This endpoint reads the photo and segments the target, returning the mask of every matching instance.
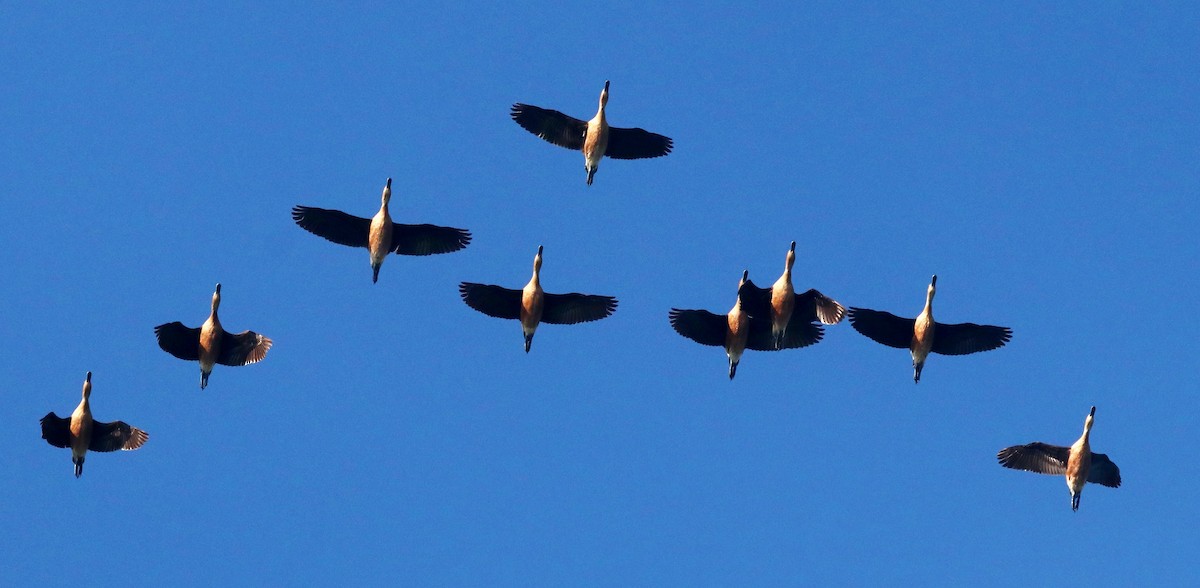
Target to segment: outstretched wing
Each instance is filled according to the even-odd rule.
[[[577,293],[561,294],[551,294],[545,293],[541,322],[552,324],[571,324],[594,321],[610,316],[616,309],[618,302],[615,297],[598,295],[590,295]]]
[[[353,247],[367,247],[370,229],[370,219],[358,217],[339,211],[298,205],[293,208],[292,213],[293,219],[301,228],[335,243]]]
[[[677,333],[700,344],[724,347],[728,328],[728,319],[726,315],[718,315],[705,310],[685,310],[672,308],[669,313],[669,319],[672,326]]]
[[[509,289],[494,285],[462,282],[459,288],[460,294],[464,302],[470,307],[489,316],[505,319],[520,319],[522,291]]]
[[[68,448],[70,445],[70,418],[59,418],[54,412],[50,412],[40,420],[42,432],[42,438],[46,440],[51,446],[62,448]]]
[[[220,346],[220,353],[216,361],[221,365],[240,366],[255,363],[264,359],[273,343],[271,339],[252,331],[246,331],[236,334],[223,331]]]
[[[1068,447],[1056,446],[1038,442],[1028,444],[1009,447],[998,452],[997,457],[1000,465],[1009,468],[1045,474],[1060,475],[1065,474],[1070,451]]]
[[[97,452],[109,452],[119,450],[132,450],[140,448],[148,438],[148,434],[140,429],[134,428],[122,421],[107,423],[93,421],[92,436],[88,449]]]
[[[633,159],[652,158],[664,156],[670,153],[673,147],[673,140],[660,134],[652,133],[640,128],[622,128],[610,127],[608,141],[605,155],[615,159]]]
[[[1012,332],[1011,328],[970,323],[952,324],[935,323],[934,338],[931,352],[947,355],[961,355],[996,349],[1004,345],[1011,339]]]
[[[1119,469],[1105,454],[1092,453],[1091,462],[1087,482],[1094,483],[1115,488],[1120,487],[1121,481]]]
[[[824,324],[831,325],[839,323],[845,316],[845,308],[836,301],[815,289],[811,289],[805,292],[796,294],[793,315],[789,323],[789,331],[798,319],[807,322],[818,320]]]
[[[528,131],[553,144],[573,150],[582,150],[587,123],[564,114],[558,111],[546,109],[526,104],[516,103],[511,108],[510,114],[514,121]]]
[[[177,358],[190,361],[195,361],[199,359],[199,350],[200,328],[188,328],[178,321],[157,326],[154,329],[160,348]]]
[[[460,250],[466,247],[471,241],[471,235],[469,231],[461,229],[427,224],[413,225],[393,223],[392,241],[392,251],[398,254],[420,256],[448,253]]]
[[[902,318],[887,312],[851,307],[849,311],[849,316],[852,327],[865,336],[881,344],[891,347],[907,349],[911,346],[915,325],[915,319]]]

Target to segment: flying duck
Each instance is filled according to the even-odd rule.
[[[671,325],[677,333],[700,344],[723,347],[726,351],[729,363],[729,380],[734,378],[744,350],[776,351],[775,343],[767,320],[752,321],[750,316],[742,306],[743,289],[754,284],[748,279],[748,269],[744,271],[739,283],[739,294],[732,309],[723,316],[708,311],[672,308],[668,314]],[[822,338],[823,332],[819,326],[804,322],[788,324],[791,328],[784,347],[796,348],[814,344]]]
[[[934,322],[932,304],[936,289],[937,276],[933,275],[928,287],[924,310],[914,319],[902,318],[887,312],[853,307],[849,309],[849,318],[853,328],[870,339],[887,346],[911,350],[914,370],[914,382],[919,382],[924,363],[930,352],[946,355],[962,355],[995,349],[1003,346],[1012,338],[1011,328],[970,323],[950,324]]]
[[[1093,406],[1085,420],[1083,434],[1071,447],[1056,446],[1039,442],[1008,447],[998,452],[997,457],[1000,465],[1009,468],[1054,475],[1064,475],[1071,494],[1072,511],[1078,511],[1081,493],[1085,484],[1089,482],[1115,488],[1120,487],[1121,481],[1119,468],[1105,454],[1093,453],[1090,448],[1089,436],[1094,420],[1095,407]]]
[[[160,325],[154,329],[160,348],[178,358],[189,361],[199,361],[201,372],[200,388],[204,389],[214,364],[240,366],[262,361],[273,344],[271,339],[249,330],[236,334],[225,332],[218,318],[218,309],[221,299],[221,284],[217,283],[213,294],[210,315],[200,328],[188,328],[179,321]]]
[[[110,452],[118,450],[134,450],[140,448],[147,440],[149,436],[146,432],[133,427],[122,421],[107,423],[93,420],[89,399],[92,387],[91,380],[93,374],[89,371],[86,375],[82,390],[82,399],[69,418],[60,418],[52,411],[41,419],[42,438],[55,447],[71,449],[75,478],[81,477],[86,454],[89,450],[96,452]]]
[[[586,122],[556,111],[521,103],[512,104],[510,116],[524,129],[553,144],[573,150],[583,150],[587,175],[587,184],[591,186],[601,158],[605,156],[617,159],[636,159],[660,157],[669,154],[673,147],[673,139],[638,128],[624,128],[610,127],[606,118],[605,110],[608,99],[609,80],[600,94],[598,111],[592,119]]]
[[[523,332],[525,351],[529,352],[534,334],[540,323],[561,324],[572,324],[597,320],[610,316],[616,309],[618,302],[613,296],[592,295],[575,293],[563,294],[550,294],[543,291],[539,276],[542,263],[543,246],[539,246],[534,259],[532,279],[520,290],[508,289],[500,286],[466,282],[461,283],[459,289],[463,301],[472,308],[486,315],[498,318],[520,320]]]
[[[388,253],[419,256],[454,252],[464,248],[471,242],[471,234],[466,230],[427,224],[415,225],[393,223],[388,210],[392,179],[388,178],[382,193],[380,210],[369,220],[339,211],[298,205],[292,209],[292,218],[301,228],[335,243],[353,247],[364,247],[369,250],[371,267],[373,271],[373,283],[377,282],[380,267]]]

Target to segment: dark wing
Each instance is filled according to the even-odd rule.
[[[724,347],[728,330],[728,319],[726,315],[718,315],[705,310],[683,310],[672,308],[669,313],[670,322],[675,331],[687,338],[704,345]]]
[[[1010,468],[1046,474],[1059,475],[1065,474],[1070,451],[1068,447],[1056,446],[1038,442],[1010,447],[1001,450],[997,455],[1000,465]]]
[[[560,112],[520,103],[516,103],[511,108],[511,117],[524,129],[553,144],[573,150],[582,150],[587,126],[586,122],[566,115]]]
[[[638,128],[631,129],[610,127],[608,142],[604,155],[616,159],[633,159],[652,158],[664,156],[670,153],[673,147],[673,142],[670,138]]]
[[[607,317],[615,311],[618,303],[616,297],[597,295],[589,295],[576,293],[562,294],[548,294],[544,295],[544,304],[541,322],[551,324],[571,324],[594,321]]]
[[[1012,329],[1005,327],[972,324],[974,323],[950,324],[935,323],[934,338],[931,352],[947,355],[961,355],[996,349],[1004,345],[1011,339]]]
[[[104,423],[93,420],[92,437],[88,447],[89,451],[108,452],[119,450],[132,450],[140,448],[148,438],[148,434],[140,429],[134,428],[121,421],[110,423]]]
[[[914,335],[915,319],[902,318],[887,312],[851,307],[849,311],[849,316],[852,327],[865,336],[877,342],[890,347],[909,349]]]
[[[255,363],[264,359],[273,343],[271,339],[251,331],[246,331],[236,334],[223,331],[220,346],[220,353],[216,361],[221,365],[240,366]]]
[[[750,279],[746,279],[738,289],[738,297],[741,310],[753,319],[766,320],[769,327],[772,315],[771,302],[772,292],[771,288],[759,288]]]
[[[839,323],[845,316],[845,308],[835,300],[814,289],[795,295],[795,302],[793,314],[789,322],[789,331],[798,319],[805,322],[817,320],[825,324],[831,325]]]
[[[462,282],[459,288],[460,294],[465,303],[470,307],[489,316],[506,319],[520,319],[522,291],[509,289],[498,286],[474,283]]]
[[[200,328],[187,328],[180,322],[172,322],[155,327],[155,332],[160,348],[174,356],[180,359],[191,361],[199,360],[199,350]]]
[[[293,219],[301,228],[335,243],[353,247],[367,247],[370,229],[370,219],[358,217],[339,211],[312,207],[295,206],[292,211]]]
[[[1087,482],[1099,484],[1106,486],[1115,488],[1120,487],[1121,481],[1119,469],[1105,454],[1092,453],[1091,464],[1088,475]]]
[[[399,254],[421,256],[454,252],[464,248],[471,242],[471,235],[469,231],[455,228],[438,226],[427,224],[413,225],[393,223],[392,244],[392,251]]]
[[[46,440],[51,446],[62,448],[68,448],[70,445],[70,432],[69,428],[70,422],[70,418],[59,418],[54,412],[50,412],[40,420],[42,432],[42,438]]]
[[[806,322],[799,322],[792,320],[788,325],[779,349],[793,349],[805,347],[819,342],[823,337],[823,328],[818,324]],[[759,351],[777,351],[775,346],[770,319],[751,319],[746,348]]]

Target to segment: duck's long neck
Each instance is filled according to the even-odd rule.
[[[743,285],[744,286],[748,280],[748,270],[744,270],[743,275],[739,281],[738,291],[738,295],[735,299],[735,303],[732,309],[731,308],[731,313],[736,311],[740,311],[740,305]]]
[[[220,303],[221,298],[219,293],[214,293],[212,298],[211,311],[211,317],[215,322],[218,318],[218,311]]]
[[[1084,429],[1079,442],[1085,445],[1089,443],[1089,438],[1091,429],[1093,425],[1093,416],[1089,415],[1085,420]]]
[[[530,282],[530,284],[540,288],[540,270],[542,263],[542,259],[539,253],[535,258],[533,266],[533,270]]]
[[[606,117],[605,110],[608,99],[608,91],[606,87],[601,93],[599,100],[598,109],[596,116],[596,119],[602,122],[606,122]]]
[[[932,305],[935,294],[935,288],[931,285],[928,289],[925,304],[923,309],[922,314],[927,316],[932,317]]]
[[[90,372],[86,378],[82,388],[81,400],[77,410],[85,413],[90,412],[90,402],[89,400],[92,387],[90,380],[91,377]]]

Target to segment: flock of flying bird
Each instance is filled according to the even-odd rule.
[[[728,377],[733,380],[744,350],[774,351],[806,347],[822,340],[823,325],[835,325],[848,315],[853,329],[882,345],[909,350],[917,383],[929,354],[962,355],[1002,348],[1013,334],[1008,327],[964,323],[954,324],[935,322],[932,309],[938,276],[928,284],[924,308],[916,318],[905,318],[883,311],[843,306],[814,288],[798,294],[791,283],[796,243],[790,243],[782,276],[769,288],[757,287],[743,271],[732,310],[722,315],[703,310],[670,309],[669,321],[677,333],[702,345],[723,347],[728,357]],[[390,177],[383,189],[380,209],[370,220],[335,210],[296,205],[291,212],[294,222],[307,231],[340,245],[367,248],[375,283],[388,253],[419,256],[457,252],[471,243],[468,230],[424,224],[416,225],[393,223],[388,208],[392,190]],[[598,112],[587,122],[556,111],[517,102],[509,114],[519,126],[549,142],[584,154],[587,185],[591,185],[602,157],[631,160],[669,155],[674,145],[670,138],[638,128],[610,127],[605,116],[610,86],[607,80],[600,94]],[[539,323],[572,324],[603,319],[617,310],[616,297],[575,293],[549,294],[540,285],[543,249],[540,245],[534,258],[532,278],[521,290],[462,281],[458,291],[466,305],[489,316],[520,321],[527,353]],[[181,360],[200,362],[200,389],[205,388],[214,365],[240,366],[262,361],[273,344],[270,338],[252,331],[227,333],[218,318],[222,285],[215,285],[209,318],[197,329],[177,321],[154,328],[160,348]],[[1083,435],[1070,448],[1037,442],[1005,448],[997,456],[1001,466],[1047,474],[1065,475],[1075,511],[1085,482],[1114,487],[1120,486],[1119,468],[1105,455],[1090,451],[1089,438],[1095,411],[1093,406],[1085,420]],[[86,373],[81,402],[68,419],[51,412],[41,419],[42,436],[52,446],[71,449],[75,476],[80,477],[86,453],[137,449],[146,442],[148,434],[121,421],[107,423],[93,420],[90,407],[91,375]]]

